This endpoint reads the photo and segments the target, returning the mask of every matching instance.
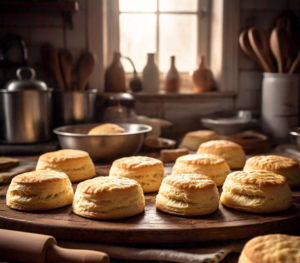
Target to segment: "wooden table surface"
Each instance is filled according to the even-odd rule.
[[[10,209],[5,204],[5,198],[7,186],[0,186],[0,227],[8,229],[52,235],[59,239],[66,239],[105,242],[132,243],[151,243],[192,242],[222,240],[245,238],[250,238],[259,235],[285,232],[289,230],[299,228],[300,216],[300,189],[293,192],[294,203],[293,207],[284,212],[267,215],[259,215],[241,212],[224,207],[220,204],[219,210],[210,215],[193,218],[189,218],[174,216],[156,210],[155,205],[155,197],[157,193],[145,194],[146,204],[145,212],[139,215],[125,219],[110,221],[99,221],[83,218],[72,213],[71,206],[44,212],[22,212]],[[109,166],[97,166],[97,170],[98,176],[104,176],[108,174]],[[224,263],[233,263],[237,262],[238,256],[236,252],[227,257]],[[20,159],[30,161],[36,161],[38,157],[34,156]],[[73,184],[75,191],[77,184]],[[166,171],[171,171],[167,167]]]

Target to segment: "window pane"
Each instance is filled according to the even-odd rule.
[[[155,12],[157,9],[157,0],[119,0],[119,7],[121,12]]]
[[[159,0],[159,10],[162,11],[191,11],[189,12],[197,11],[198,7],[197,6],[197,0]]]
[[[120,51],[122,55],[130,57],[133,61],[136,67],[137,71],[141,72],[146,64],[147,58],[147,53],[156,53],[156,14],[120,14]],[[126,72],[133,72],[132,68],[129,63],[125,62],[125,60],[121,60]]]
[[[166,72],[170,67],[170,56],[175,55],[176,57],[176,66],[178,70],[184,72],[188,72],[193,68],[197,61],[197,15],[167,15],[160,15],[160,25],[159,48],[160,48],[159,61],[160,70]]]

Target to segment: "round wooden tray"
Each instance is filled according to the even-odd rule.
[[[294,205],[286,211],[280,213],[265,215],[260,215],[241,212],[230,209],[220,205],[219,209],[214,213],[206,216],[191,218],[187,218],[169,215],[155,209],[155,201],[156,193],[145,195],[146,201],[146,205],[145,212],[139,215],[133,217],[120,220],[108,221],[100,221],[83,218],[72,213],[72,208],[69,206],[54,210],[41,212],[23,212],[10,209],[6,205],[6,193],[8,185],[0,187],[0,228],[51,235],[57,238],[83,241],[87,241],[123,243],[170,243],[212,241],[249,238],[259,235],[282,232],[294,229],[299,228],[300,216],[300,191],[293,191],[294,201]],[[108,173],[108,168],[98,168],[97,169],[99,175],[104,175]],[[77,185],[78,184],[74,184],[74,191]]]

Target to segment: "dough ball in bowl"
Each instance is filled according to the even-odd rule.
[[[127,132],[123,128],[116,124],[108,123],[107,123],[95,127],[91,129],[88,133],[88,135],[99,135],[116,134],[124,133]]]

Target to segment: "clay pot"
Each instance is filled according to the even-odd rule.
[[[178,72],[175,65],[175,56],[171,56],[171,66],[168,72],[166,77],[165,90],[168,92],[177,92],[179,91],[181,82],[179,73]]]
[[[126,92],[126,83],[125,72],[120,60],[121,56],[120,52],[115,52],[114,55],[113,60],[111,64],[107,69],[105,73],[105,92]]]
[[[205,61],[204,56],[201,56],[201,61],[199,67],[192,73],[191,78],[191,79],[193,86],[195,92],[203,92],[213,90],[215,89],[215,81],[211,70],[205,66]]]

